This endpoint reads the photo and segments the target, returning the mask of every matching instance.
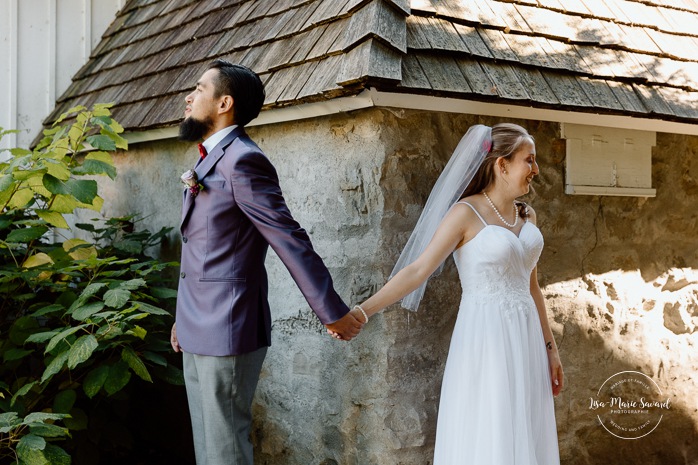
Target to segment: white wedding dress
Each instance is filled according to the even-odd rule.
[[[434,465],[559,465],[559,454],[548,360],[538,313],[530,292],[530,275],[538,260],[543,247],[543,236],[533,223],[526,222],[517,237],[513,232],[503,227],[487,224],[473,207],[467,203],[485,225],[477,235],[453,253],[463,290],[459,312],[452,337],[442,385],[435,449]]]

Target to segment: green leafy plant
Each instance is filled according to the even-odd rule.
[[[120,135],[124,129],[110,117],[109,105],[97,104],[91,110],[77,106],[62,116],[33,150],[11,149],[9,160],[0,163],[0,353],[2,358],[0,391],[0,459],[22,464],[69,464],[72,458],[61,445],[67,444],[74,448],[90,440],[84,435],[77,439],[92,423],[105,423],[96,414],[110,415],[103,405],[125,394],[133,375],[147,383],[159,378],[175,384],[182,384],[182,372],[168,362],[168,334],[171,323],[169,308],[177,293],[166,285],[167,270],[177,264],[160,262],[146,255],[148,249],[158,244],[169,230],[165,228],[156,234],[136,230],[134,217],[114,218],[99,222],[75,224],[74,229],[82,238],[73,237],[67,216],[79,208],[100,210],[103,204],[94,176],[116,177],[116,170],[110,152],[127,149],[127,143]],[[0,137],[10,132],[0,130]]]

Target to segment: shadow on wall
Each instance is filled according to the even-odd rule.
[[[592,465],[602,463],[615,465],[638,464],[648,465],[695,464],[698,456],[698,429],[688,407],[694,403],[695,394],[689,390],[671,389],[674,383],[681,383],[686,380],[665,379],[665,373],[648,372],[647,367],[641,364],[632,364],[620,357],[617,349],[610,346],[599,333],[572,323],[566,323],[560,347],[565,369],[567,387],[555,401],[562,464],[569,465]],[[619,373],[630,371],[645,373],[657,381],[662,388],[662,398],[670,400],[669,409],[663,410],[661,420],[657,411],[648,416],[654,424],[659,421],[656,429],[647,435],[636,439],[621,439],[611,434],[600,423],[597,417],[598,411],[591,408],[592,399],[597,399],[597,394],[608,378]],[[620,417],[639,427],[638,420],[630,414]],[[622,433],[616,430],[619,436],[633,437],[633,433]],[[575,363],[567,362],[574,356]],[[606,426],[613,431],[607,420]],[[576,355],[569,354],[572,349]],[[682,397],[682,393],[690,397]]]

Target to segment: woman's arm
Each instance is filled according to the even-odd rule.
[[[564,380],[563,368],[561,363],[557,346],[549,325],[545,304],[545,300],[539,285],[537,278],[537,267],[531,272],[530,284],[531,294],[535,303],[538,312],[549,362],[553,395],[557,396],[563,388]]]
[[[431,241],[421,255],[412,263],[404,268],[390,280],[377,293],[360,305],[369,317],[401,299],[420,286],[455,249],[467,241],[473,235],[468,226],[473,224],[474,213],[467,205],[456,204],[446,215],[437,229]],[[355,315],[360,321],[364,321],[363,313],[354,309]]]
[[[548,356],[552,386],[553,395],[557,396],[563,388],[564,380],[563,370],[556,343],[549,325],[545,303],[545,299],[539,285],[537,277],[537,267],[534,267],[530,279],[530,291],[537,309],[546,347],[546,352]],[[536,215],[534,210],[528,206],[529,216],[529,220],[535,224],[536,220]]]

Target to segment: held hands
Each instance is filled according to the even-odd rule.
[[[325,325],[329,334],[336,339],[348,341],[352,339],[358,335],[364,325],[367,321],[362,314],[362,312],[356,307],[339,320],[333,323]]]

